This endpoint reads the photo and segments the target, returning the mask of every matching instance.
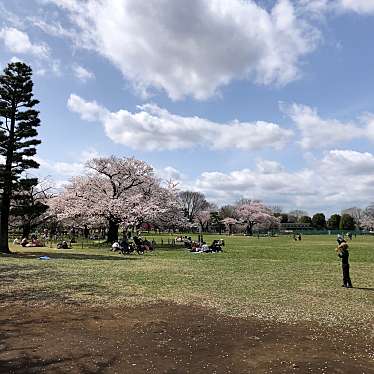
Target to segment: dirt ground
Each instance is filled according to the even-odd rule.
[[[116,309],[81,306],[56,305],[45,307],[30,306],[9,303],[0,306],[0,373],[135,373],[257,373],[336,373],[369,374],[374,373],[374,336],[364,336],[311,325],[285,325],[268,322],[219,316],[200,307],[165,304],[146,305],[140,307]]]

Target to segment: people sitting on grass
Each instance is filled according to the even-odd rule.
[[[211,251],[210,247],[207,245],[205,241],[204,241],[201,246],[201,248],[202,252],[206,253],[210,253]]]
[[[185,248],[190,249],[192,248],[192,238],[190,237],[185,236],[183,239],[183,240],[185,247]]]
[[[25,237],[20,241],[18,239],[14,241],[14,244],[19,244],[23,247],[43,247],[44,245],[44,243],[42,241],[38,240],[35,234],[34,233],[31,237],[31,240],[30,240]]]
[[[213,240],[212,244],[209,247],[205,241],[201,243],[194,241],[193,240],[191,244],[191,248],[189,251],[193,253],[215,253],[222,252],[222,241],[220,240]]]
[[[155,247],[155,243],[153,240],[152,242],[147,239],[142,239],[141,237],[135,236],[133,238],[133,242],[129,242],[129,241],[126,236],[120,243],[117,241],[112,244],[111,251],[115,252],[118,251],[125,255],[125,254],[129,254],[135,251],[139,254],[144,254],[145,251],[154,251]]]
[[[223,250],[222,251],[222,246],[224,243],[222,245],[221,240],[213,240],[212,244],[211,244],[210,248],[212,252],[222,252]]]
[[[133,242],[134,242],[136,246],[140,246],[142,245],[142,241],[141,238],[140,238],[137,236],[133,236]]]
[[[149,240],[145,239],[144,239],[142,243],[143,247],[144,245],[144,250],[149,251],[153,251],[154,249],[153,245]]]
[[[26,247],[26,246],[29,242],[27,238],[26,237],[22,238],[22,239],[20,243],[22,247]]]
[[[191,241],[191,247],[189,251],[194,253],[201,252],[201,250],[200,243],[199,243],[195,241]]]
[[[122,249],[122,253],[129,253],[129,242],[127,238],[128,237],[124,237],[120,244],[120,248]]]
[[[63,242],[58,242],[57,245],[57,249],[70,249],[71,247],[66,240],[61,241]]]
[[[112,244],[111,251],[115,252],[118,251],[122,250],[121,249],[121,246],[118,241],[116,241]]]

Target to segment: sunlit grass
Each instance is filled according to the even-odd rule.
[[[108,247],[81,248],[79,242],[73,250],[59,250],[48,248],[27,249],[12,247],[20,256],[0,256],[1,302],[28,302],[36,304],[56,302],[110,305],[130,305],[163,300],[186,304],[192,303],[212,307],[222,313],[240,316],[250,316],[288,322],[312,321],[330,324],[350,323],[358,327],[372,328],[374,313],[374,237],[358,237],[350,243],[351,276],[355,289],[341,289],[341,267],[334,250],[336,244],[334,236],[305,236],[302,241],[295,242],[289,237],[262,238],[234,237],[224,237],[226,245],[222,254],[192,254],[182,248],[166,248],[141,256],[135,255],[125,256],[110,252]],[[51,260],[43,261],[38,258],[44,253],[50,256]],[[206,236],[208,243],[218,235]],[[159,243],[160,236],[154,236]],[[165,242],[169,236],[164,236]]]

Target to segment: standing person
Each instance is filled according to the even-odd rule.
[[[351,288],[352,288],[352,283],[350,277],[350,273],[349,256],[348,245],[346,241],[342,238],[337,238],[338,246],[336,249],[338,256],[341,258],[342,262],[343,283],[342,287]]]

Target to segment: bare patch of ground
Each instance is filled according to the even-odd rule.
[[[102,309],[79,305],[52,305],[48,307],[28,306],[15,303],[0,306],[0,373],[30,373],[161,373],[335,373],[374,374],[374,361],[373,336],[361,336],[352,331],[325,329],[311,325],[288,325],[269,322],[219,316],[203,308],[170,304],[155,304],[119,309]]]

